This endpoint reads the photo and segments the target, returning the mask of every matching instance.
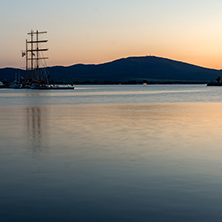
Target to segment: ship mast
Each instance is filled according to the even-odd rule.
[[[40,57],[39,52],[42,51],[46,51],[49,49],[43,48],[39,49],[39,43],[45,43],[49,41],[47,40],[39,40],[39,34],[44,34],[48,32],[44,31],[40,32],[38,30],[36,31],[31,30],[31,32],[27,34],[32,36],[30,41],[26,40],[26,79],[28,79],[28,70],[31,70],[31,81],[33,81],[33,76],[34,70],[35,68],[36,69],[37,81],[39,81],[39,60],[44,59],[48,59],[48,57]],[[29,59],[31,61],[30,68],[28,63]],[[34,68],[34,61],[36,61],[36,67]],[[29,52],[31,53],[31,57],[29,57]],[[28,47],[28,44],[30,44],[30,47]],[[34,37],[35,35],[35,39]]]
[[[26,40],[26,50],[25,54],[26,58],[26,83],[28,80],[28,52],[27,54],[28,47],[27,38]]]

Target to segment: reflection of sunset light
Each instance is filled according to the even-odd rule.
[[[192,158],[213,159],[217,159],[221,157],[220,141],[222,128],[222,105],[214,103],[208,104],[199,103],[195,104],[171,104],[129,105],[113,105],[67,106],[64,110],[64,107],[52,107],[35,109],[39,111],[37,116],[33,116],[33,114],[29,112],[30,121],[28,126],[36,127],[33,135],[36,136],[39,123],[32,120],[33,119],[41,120],[41,129],[50,141],[52,140],[58,144],[64,145],[69,141],[73,141],[76,147],[90,146],[90,144],[97,148],[98,142],[100,146],[108,144],[112,149],[112,154],[107,153],[101,146],[101,151],[100,155],[106,158],[124,158],[121,153],[127,148],[127,152],[131,152],[133,158],[147,158],[151,155],[157,155],[162,159],[172,158],[175,154],[182,159],[186,157]],[[14,127],[20,127],[19,134],[27,135],[27,130],[31,133],[33,131],[24,128],[26,125],[22,123],[27,121],[27,116],[23,114],[33,109],[21,108],[15,110],[8,108],[1,108],[1,116],[5,113],[12,116],[17,114],[17,123]],[[84,154],[86,158],[92,155],[90,158],[94,157],[93,150],[88,150],[88,154]],[[7,135],[7,127],[5,130],[2,135]],[[55,135],[59,135],[59,141]],[[135,145],[132,148],[131,143]],[[50,132],[48,127],[46,126],[50,126]]]

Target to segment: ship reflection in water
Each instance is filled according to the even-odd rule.
[[[27,124],[27,130],[28,140],[32,148],[34,153],[39,152],[41,149],[42,140],[43,138],[41,137],[47,136],[46,127],[45,128],[46,122],[42,123],[42,108],[38,107],[28,107],[26,108],[26,112],[27,118],[26,116]],[[46,117],[45,120],[46,121],[47,121]]]
[[[48,109],[41,105],[44,100],[44,97],[39,93],[27,93],[26,96],[27,103],[34,104],[31,106],[24,107],[24,114],[23,118],[24,124],[26,127],[27,142],[28,142],[30,148],[35,156],[40,155],[41,151],[47,147],[48,141],[48,125],[47,127],[48,120],[47,115],[48,117]]]

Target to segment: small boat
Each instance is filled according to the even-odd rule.
[[[0,88],[3,88],[4,86],[4,85],[0,80]]]
[[[30,85],[30,89],[48,90],[65,90],[70,89],[74,90],[74,86],[72,85],[65,85],[49,84],[42,84],[38,82],[34,82]]]
[[[31,84],[29,88],[32,89],[39,89],[40,87],[40,86],[39,82],[35,82],[31,83]]]
[[[20,82],[16,81],[14,81],[11,85],[10,83],[10,88],[17,89],[18,89],[22,88],[22,84]]]
[[[69,90],[67,89],[71,90],[74,90],[74,86],[72,85],[43,85],[45,86],[41,86],[37,89],[44,90]]]
[[[21,78],[17,76],[17,72],[15,75],[15,81],[14,82],[10,84],[10,88],[17,89],[23,88],[22,87],[22,85],[20,81],[18,80]]]
[[[219,74],[216,80],[216,82],[211,82],[206,85],[208,86],[222,86],[222,80],[220,76]]]

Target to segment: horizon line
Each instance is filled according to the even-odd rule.
[[[171,58],[159,56],[153,55],[140,55],[142,56],[136,55],[132,55],[125,57],[121,57],[114,59],[98,63],[76,63],[68,65],[57,65],[59,64],[47,66],[48,68],[55,67],[69,67],[77,65],[101,65],[117,61],[122,59],[137,58],[155,57],[157,58],[169,60],[177,62],[179,62],[195,66],[207,69],[218,70],[218,71],[222,70],[222,67],[221,69],[205,67],[205,66],[198,65],[184,61],[180,60],[178,60]],[[24,66],[24,68],[15,67],[11,67],[7,66],[5,67],[0,67],[0,69],[5,69],[9,68],[14,69],[26,70]]]

